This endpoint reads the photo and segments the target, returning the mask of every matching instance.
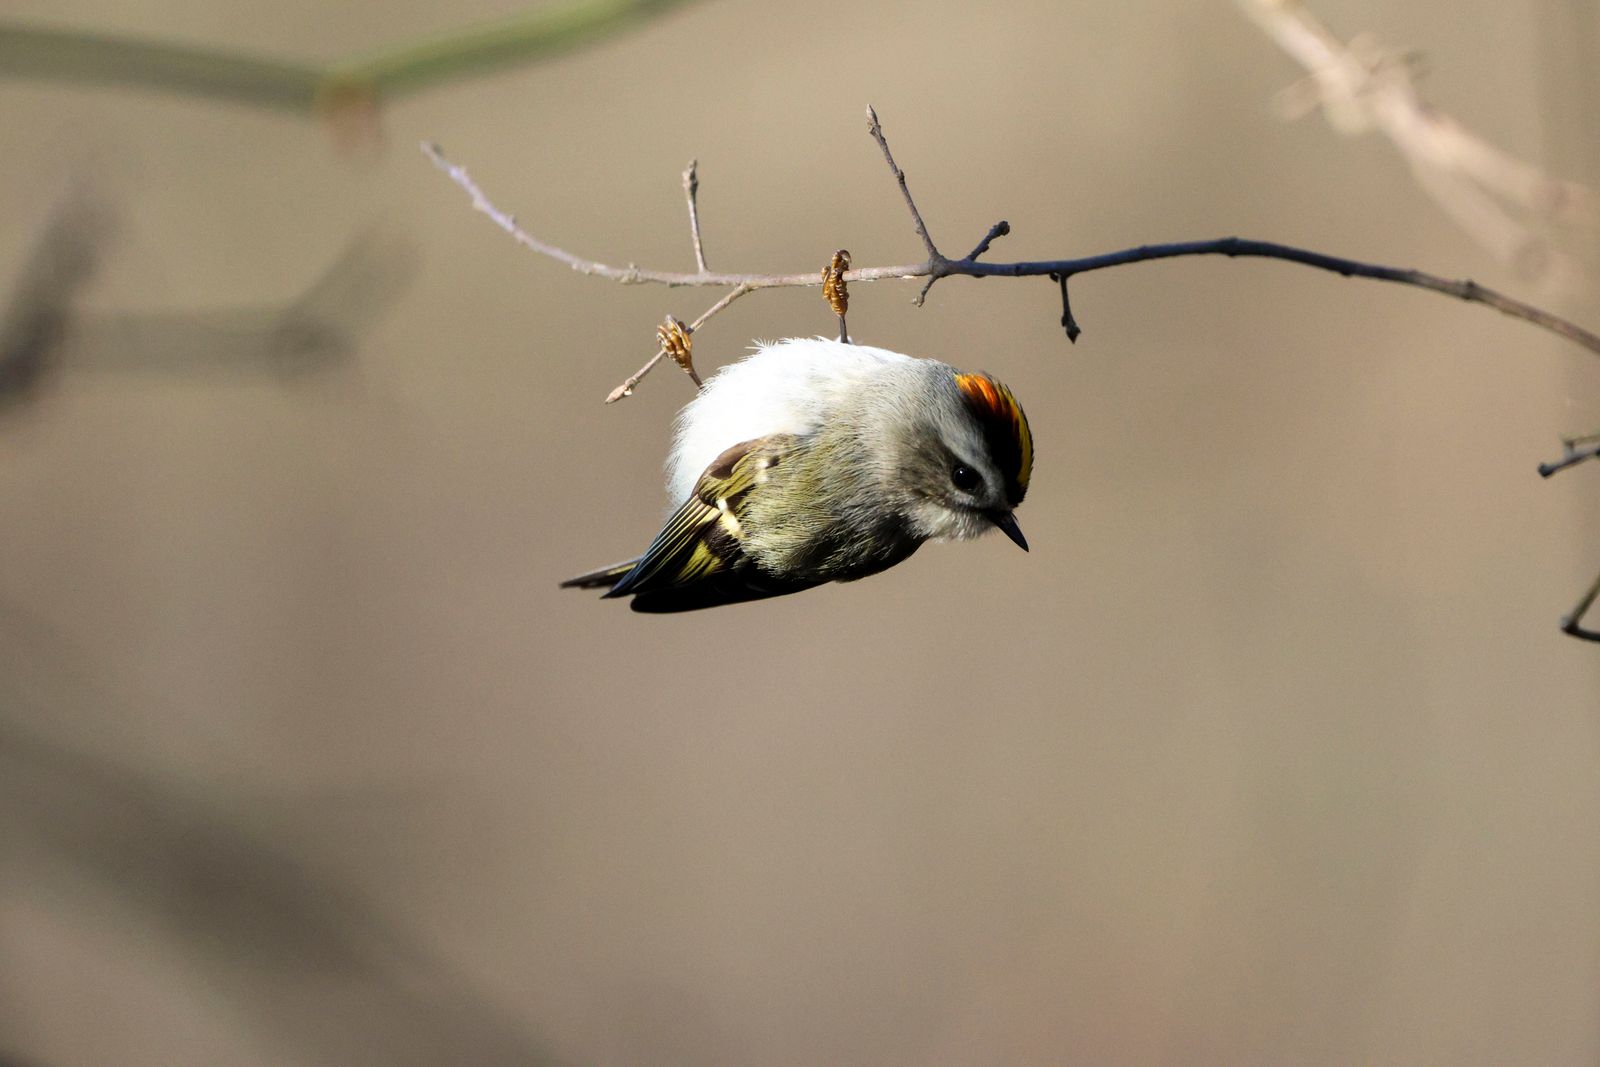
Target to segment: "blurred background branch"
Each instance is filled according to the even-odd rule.
[[[156,90],[277,110],[313,117],[335,117],[372,110],[391,100],[457,79],[566,52],[618,33],[682,4],[687,0],[576,0],[570,3],[325,64],[294,61],[227,50],[93,32],[18,25],[0,25],[0,76]]]
[[[1563,230],[1593,242],[1597,220],[1596,195],[1581,183],[1548,177],[1538,168],[1499,149],[1420,98],[1416,85],[1414,58],[1385,48],[1369,34],[1342,41],[1301,0],[1236,0],[1243,11],[1309,73],[1306,79],[1279,97],[1285,114],[1293,117],[1319,107],[1333,129],[1350,136],[1377,129],[1401,152],[1421,188],[1464,230],[1501,262],[1526,277],[1548,279],[1569,290],[1582,283],[1587,271],[1581,263],[1555,246],[1554,235]]]
[[[145,312],[85,311],[74,302],[92,274],[110,234],[111,208],[75,186],[48,219],[0,317],[0,407],[32,399],[50,377],[62,371],[186,376],[260,374],[286,379],[326,370],[353,357],[360,338],[396,300],[411,276],[417,253],[411,243],[393,230],[374,227],[349,242],[334,262],[296,298],[284,304]]]
[[[0,315],[0,410],[32,395],[54,366],[71,323],[73,302],[94,274],[111,220],[103,205],[74,185],[57,200],[24,261],[7,305]]]

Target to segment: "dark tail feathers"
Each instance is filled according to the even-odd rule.
[[[613,565],[560,582],[560,588],[610,588],[635,566],[637,559]]]

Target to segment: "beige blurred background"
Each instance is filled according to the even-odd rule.
[[[1275,116],[1271,99],[1302,73],[1228,2],[755,4],[705,0],[577,54],[430,91],[386,110],[382,148],[348,152],[306,120],[166,96],[0,81],[0,283],[11,285],[68,173],[94,172],[120,223],[81,305],[90,310],[215,309],[292,300],[375,221],[408,235],[414,277],[344,365],[296,378],[178,367],[136,374],[68,365],[0,424],[0,1053],[35,1065],[522,1064],[1593,1064],[1600,1056],[1600,651],[1556,627],[1600,563],[1595,465],[1540,481],[1561,434],[1600,428],[1600,361],[1527,326],[1435,295],[1263,261],[1181,260],[1083,276],[1072,293],[1084,336],[1069,348],[1049,282],[948,279],[916,310],[910,282],[855,287],[850,322],[859,340],[997,372],[1026,404],[1039,446],[1023,555],[1002,539],[935,548],[866,583],[681,617],[641,617],[555,583],[643,548],[661,515],[660,462],[687,380],[662,369],[619,406],[599,401],[649,354],[661,314],[698,315],[715,293],[610,285],[519,251],[414,149],[432,138],[534,232],[598,258],[677,270],[692,266],[677,175],[698,156],[706,250],[713,269],[811,271],[842,245],[860,266],[914,260],[917,243],[862,118],[874,103],[936,239],[957,255],[1001,217],[1014,226],[994,258],[1042,258],[1235,233],[1481,280],[1600,325],[1600,302],[1549,292],[1500,268],[1423,194],[1389,144]],[[1490,140],[1557,173],[1600,183],[1594,114],[1600,10],[1578,1],[1317,2],[1333,27],[1424,52],[1427,97]],[[518,10],[502,1],[11,0],[5,17],[328,59]],[[751,295],[696,338],[704,369],[738,356],[751,339],[831,330],[816,290]]]

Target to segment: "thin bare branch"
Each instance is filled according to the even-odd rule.
[[[915,230],[922,242],[931,263],[938,263],[944,259],[929,234],[915,202],[908,189],[905,173],[896,164],[883,132],[875,109],[869,106],[867,112],[869,123],[869,132],[879,145],[888,166],[897,182],[913,220]]]
[[[1467,280],[1453,280],[1416,270],[1378,265],[1272,242],[1232,237],[1140,246],[1104,254],[1066,259],[1001,263],[940,259],[894,266],[853,268],[841,275],[846,282],[865,282],[889,279],[926,278],[932,281],[952,275],[979,277],[1072,276],[1127,264],[1196,255],[1279,259],[1351,277],[1368,278],[1413,286],[1489,307],[1558,335],[1600,356],[1600,336],[1545,310]],[[671,287],[688,286],[737,287],[744,292],[770,288],[820,286],[823,280],[816,272],[776,275],[705,272],[685,273],[650,270],[631,265],[625,268],[589,260],[530,235],[488,199],[463,168],[449,162],[437,146],[425,143],[421,150],[472,198],[472,207],[488,217],[520,244],[583,273],[608,278],[623,284],[657,283]]]
[[[463,167],[451,163],[436,144],[422,143],[422,152],[470,196],[474,210],[484,214],[522,246],[565,264],[576,272],[605,278],[623,284],[661,284],[670,287],[744,287],[748,290],[822,285],[816,272],[779,275],[742,274],[710,271],[690,273],[641,269],[636,266],[620,267],[584,258],[536,237],[519,227],[514,216],[499,209],[488,199]],[[927,263],[847,271],[846,280],[864,281],[924,276],[927,272]]]
[[[682,178],[696,263],[699,272],[705,273],[707,269],[703,248],[701,230],[697,210],[697,193],[698,189],[697,160],[692,159],[683,173]]]

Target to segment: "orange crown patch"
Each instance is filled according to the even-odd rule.
[[[1014,507],[1021,502],[1028,488],[1033,459],[1033,442],[1027,418],[1011,392],[1005,385],[984,373],[964,373],[956,375],[955,381],[968,407],[983,428],[990,452],[1000,472],[1007,480],[1006,493],[1009,503]]]

